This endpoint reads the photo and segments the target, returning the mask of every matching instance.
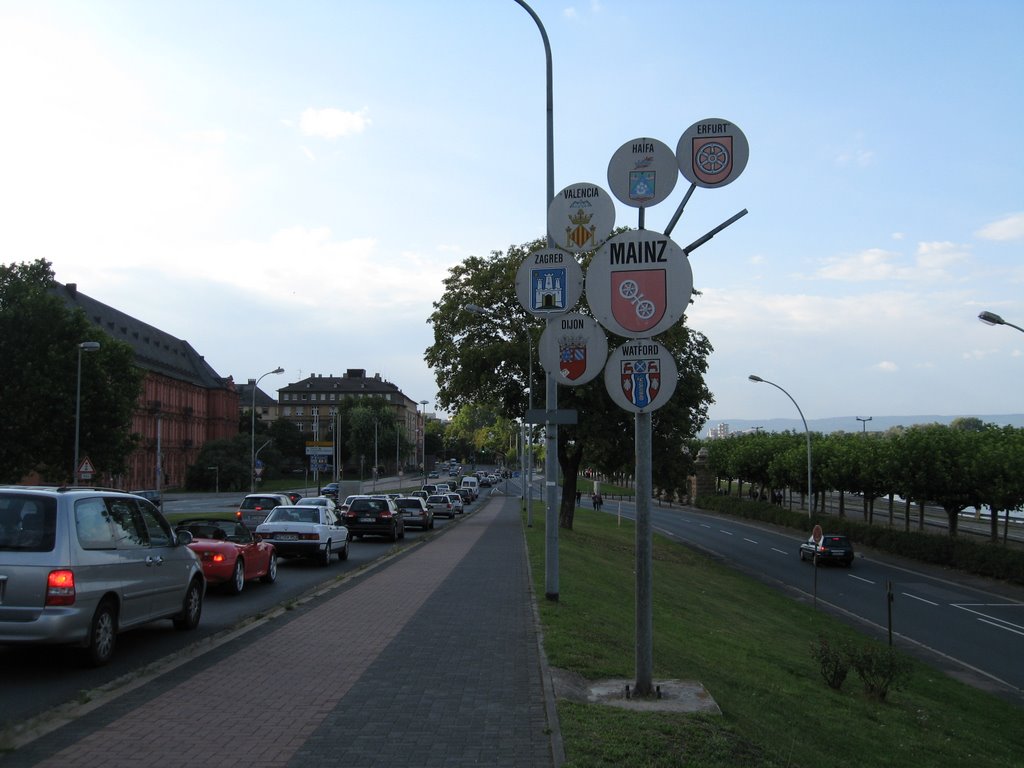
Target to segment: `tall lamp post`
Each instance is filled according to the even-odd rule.
[[[791,401],[797,409],[803,423],[805,429],[807,450],[807,474],[808,496],[808,516],[811,517],[814,499],[812,487],[812,465],[811,442],[810,434],[806,420],[799,406],[791,395],[783,388],[779,385],[755,375],[749,375],[748,379],[753,382],[760,383],[767,383],[783,392]]]
[[[427,472],[425,446],[426,429],[425,414],[425,407],[428,402],[427,400],[419,401],[421,406],[421,445],[422,455],[423,477],[423,485],[427,485]]]
[[[78,343],[76,390],[75,427],[73,470],[72,476],[74,486],[79,482],[79,451],[81,391],[81,361],[83,352],[94,352],[100,350],[100,342],[90,341]]]
[[[273,370],[266,372],[257,378],[253,386],[251,409],[251,462],[250,485],[250,493],[255,493],[256,461],[255,436],[255,406],[256,394],[259,382],[266,376],[273,374],[280,374],[284,372],[283,367],[278,367]]]
[[[981,321],[990,325],[1005,325],[1016,329],[1020,331],[1024,332],[1024,328],[1008,322],[1003,319],[1000,315],[987,311],[983,311],[978,316]]]
[[[874,418],[870,416],[868,417],[854,417],[860,422],[862,422],[862,426],[863,428],[862,432],[866,434],[866,423]]]

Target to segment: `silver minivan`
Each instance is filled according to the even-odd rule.
[[[192,537],[187,531],[175,532],[155,506],[143,498],[123,492],[90,488],[0,486],[0,644],[65,644],[83,647],[86,660],[93,665],[105,664],[112,657],[118,632],[156,620],[171,619],[177,629],[190,630],[199,624],[206,585],[200,562],[188,546]]]

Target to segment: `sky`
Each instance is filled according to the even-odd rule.
[[[50,260],[57,280],[190,343],[219,374],[243,382],[282,365],[286,373],[260,382],[266,392],[308,376],[364,367],[432,409],[438,386],[422,355],[434,338],[427,319],[452,266],[546,234],[545,58],[538,26],[515,0],[341,0],[296,3],[261,0],[0,0],[0,263]],[[1024,4],[1018,0],[756,1],[704,4],[663,0],[531,1],[553,48],[554,190],[583,181],[607,187],[607,164],[619,146],[643,136],[671,146],[696,121],[717,117],[741,128],[750,146],[749,163],[732,184],[694,192],[671,236],[683,247],[741,210],[750,213],[689,255],[697,296],[685,320],[714,346],[706,379],[715,398],[708,422],[793,416],[793,405],[781,392],[747,381],[752,373],[784,387],[808,418],[928,414],[981,415],[1024,412],[1024,333],[979,322],[983,309],[1024,327]],[[645,211],[646,228],[664,231],[689,185],[681,178],[669,199]],[[616,225],[637,226],[637,209],[616,203]]]

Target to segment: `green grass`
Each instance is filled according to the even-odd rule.
[[[722,716],[636,712],[559,700],[558,709],[568,766],[834,766],[979,767],[1021,765],[1024,760],[1024,730],[1021,710],[913,660],[909,682],[881,703],[865,695],[859,677],[852,670],[840,692],[827,687],[810,650],[822,634],[834,642],[875,643],[833,618],[684,547],[656,535],[654,545],[654,679],[699,680],[722,709]],[[634,678],[634,531],[632,522],[577,508],[573,531],[559,530],[559,602],[539,601],[548,663],[591,679]],[[544,594],[544,514],[534,514],[534,527],[526,529],[536,593]]]

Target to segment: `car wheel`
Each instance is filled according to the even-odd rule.
[[[268,563],[267,572],[261,578],[261,582],[264,583],[270,584],[275,582],[277,578],[277,558],[276,553],[271,553]]]
[[[349,541],[345,540],[343,547],[338,551],[338,557],[340,561],[344,561],[348,560],[349,554]]]
[[[398,540],[398,536],[397,525],[393,525],[390,534],[389,538],[391,542],[395,542]]]
[[[112,657],[116,643],[117,627],[117,613],[116,606],[113,601],[108,599],[100,603],[95,612],[90,625],[89,636],[89,643],[85,651],[85,659],[90,666],[98,667],[107,664]]]
[[[173,618],[174,627],[179,630],[193,630],[198,626],[202,612],[203,592],[201,582],[197,579],[193,579],[189,586],[184,598],[182,612]]]
[[[319,555],[319,564],[325,567],[330,565],[331,559],[331,541],[328,540],[324,549]]]
[[[805,553],[802,549],[800,550],[799,551],[799,558],[801,562],[804,562],[806,558],[805,557]]]
[[[405,539],[405,527],[403,522],[401,525],[400,535],[399,533],[399,538],[403,540]]]
[[[231,579],[226,584],[227,590],[229,594],[236,595],[243,591],[245,583],[245,567],[242,558],[238,557],[236,560]]]

